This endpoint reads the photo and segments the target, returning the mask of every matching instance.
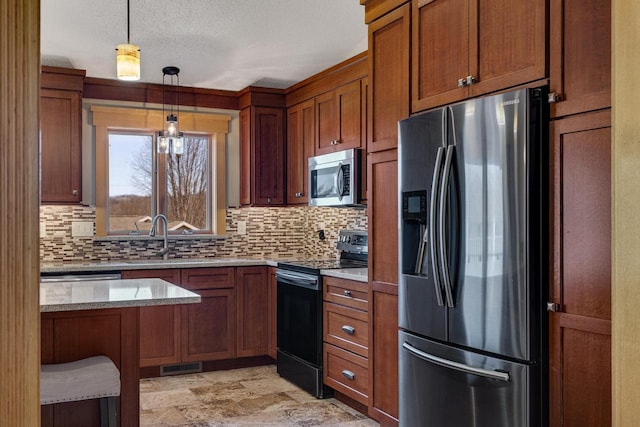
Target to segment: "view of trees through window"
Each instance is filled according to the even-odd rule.
[[[194,232],[210,230],[210,169],[209,159],[210,138],[198,135],[185,135],[184,155],[156,154],[154,147],[154,134],[126,132],[125,133],[111,132],[109,136],[109,164],[108,229],[110,233],[122,233],[136,230],[136,226],[142,232],[147,232],[151,225],[151,218],[157,213],[164,213],[169,221],[169,232]]]

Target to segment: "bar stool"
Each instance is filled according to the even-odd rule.
[[[67,363],[41,365],[40,386],[40,404],[44,405],[93,399],[100,399],[101,427],[113,427],[117,426],[116,399],[120,394],[120,372],[113,362],[107,356],[95,356]]]

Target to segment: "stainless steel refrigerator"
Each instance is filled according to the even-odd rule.
[[[467,101],[417,115],[399,122],[399,349],[400,425],[439,427],[523,427],[545,425],[547,421],[547,333],[545,304],[548,286],[548,112],[545,87],[515,91]]]

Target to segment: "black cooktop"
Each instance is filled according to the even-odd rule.
[[[367,261],[363,260],[343,259],[339,260],[333,259],[327,259],[323,260],[310,260],[298,261],[278,262],[278,268],[312,274],[319,275],[321,270],[329,269],[352,268],[367,268]]]

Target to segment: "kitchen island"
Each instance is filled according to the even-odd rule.
[[[139,426],[139,307],[159,305],[170,305],[199,303],[201,299],[199,295],[160,279],[125,279],[93,281],[42,283],[40,287],[41,331],[41,364],[63,363],[98,355],[107,355],[120,370],[121,390],[118,413],[120,426]],[[94,400],[42,406],[42,426],[99,425],[99,402]]]

